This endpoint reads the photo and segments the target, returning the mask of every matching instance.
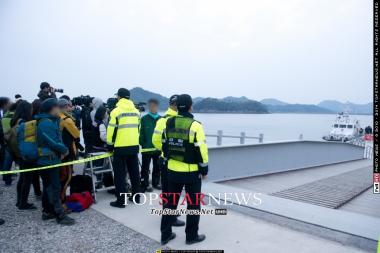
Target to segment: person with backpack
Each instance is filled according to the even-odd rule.
[[[0,167],[2,171],[10,171],[12,167],[13,162],[13,158],[8,146],[9,139],[11,132],[11,120],[15,112],[17,105],[17,103],[13,103],[10,107],[8,111],[4,114],[4,116],[1,120],[1,126],[3,133],[4,142],[4,146],[2,152],[2,157]],[[6,186],[10,186],[11,185],[13,180],[11,174],[7,174],[3,175],[3,181],[4,181]]]
[[[75,160],[77,156],[78,151],[76,143],[79,143],[80,137],[80,132],[75,123],[75,120],[71,114],[72,110],[72,106],[71,101],[62,98],[57,101],[61,111],[60,114],[60,128],[62,132],[62,136],[63,142],[68,149],[69,153],[61,162],[67,162]],[[61,186],[61,201],[66,211],[67,209],[65,203],[67,189],[70,183],[73,171],[73,165],[61,166],[60,176]]]
[[[70,152],[63,142],[62,137],[62,133],[60,130],[60,116],[59,118],[60,111],[57,99],[53,98],[49,98],[42,102],[40,114],[36,115],[35,119],[38,121],[37,134],[37,141],[40,152],[37,162],[39,166],[46,166],[60,164],[62,159],[64,159]],[[76,222],[65,213],[61,201],[60,167],[52,168],[41,171],[41,175],[43,180],[42,213],[42,219],[46,220],[55,218],[58,224],[67,225],[72,225]]]
[[[32,106],[28,101],[23,100],[18,103],[15,113],[10,123],[12,128],[9,143],[10,148],[13,156],[16,162],[19,166],[20,170],[32,168],[37,167],[36,162],[22,157],[18,144],[19,144],[19,129],[20,125],[32,121]],[[30,172],[24,172],[20,173],[17,185],[17,199],[16,206],[21,210],[32,210],[37,208],[33,203],[28,203],[28,198],[32,181],[33,174]]]

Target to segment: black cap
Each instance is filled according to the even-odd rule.
[[[128,89],[124,88],[120,88],[116,94],[118,96],[122,98],[124,98],[129,99],[130,97],[130,91]]]
[[[43,89],[51,87],[49,86],[51,85],[47,82],[42,82],[40,85],[40,89],[42,90]]]
[[[181,94],[183,95],[179,95],[177,101],[177,107],[179,111],[185,112],[189,110],[193,103],[191,96],[187,94]]]
[[[179,95],[176,94],[172,95],[169,99],[169,104],[172,105],[176,105],[177,104],[177,100]]]
[[[55,98],[49,98],[45,100],[44,100],[41,105],[41,112],[44,113],[49,113],[52,109],[54,107],[58,107],[58,100]]]
[[[19,94],[16,94],[15,97],[15,99],[18,99],[23,97]]]

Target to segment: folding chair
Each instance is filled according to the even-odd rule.
[[[112,178],[114,178],[112,162],[111,157],[108,157],[103,159],[103,161],[102,165],[96,166],[93,161],[86,162],[84,165],[83,175],[88,175],[91,177],[92,181],[92,186],[94,202],[96,203],[97,202],[96,193],[102,191],[110,190],[115,188],[114,186],[104,187],[99,187],[97,186],[102,186],[103,182],[103,177],[105,173],[107,173],[111,172],[112,174]],[[107,153],[105,152],[93,152],[87,154],[87,157],[92,157],[101,155]]]

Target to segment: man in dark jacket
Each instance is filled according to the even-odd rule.
[[[59,164],[64,157],[68,155],[69,151],[62,141],[62,134],[60,130],[60,123],[58,101],[54,98],[48,98],[41,104],[41,114],[35,116],[38,121],[37,135],[38,145],[40,149],[40,155],[38,159],[38,166],[45,166]],[[57,223],[64,225],[71,225],[75,223],[75,220],[66,215],[62,206],[60,196],[61,189],[60,178],[60,167],[41,171],[41,175],[43,180],[43,193],[42,200],[43,210],[42,219],[44,220],[56,218]]]
[[[42,82],[40,85],[40,90],[37,96],[38,96],[41,101],[42,102],[47,99],[50,98],[56,98],[55,89],[51,87],[49,83],[47,82]]]
[[[149,111],[146,115],[141,118],[140,129],[140,135],[139,142],[143,150],[144,149],[154,149],[152,142],[152,138],[157,121],[160,119],[160,115],[158,113],[158,108],[159,102],[155,99],[150,99],[148,102],[148,107]],[[159,190],[162,188],[159,186],[160,178],[160,170],[158,161],[161,152],[158,150],[152,150],[154,151],[142,152],[141,178],[141,187],[143,192],[145,191],[150,192],[154,190],[149,186],[150,163],[153,161],[152,182],[152,187]]]

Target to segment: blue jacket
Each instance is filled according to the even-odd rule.
[[[57,164],[61,162],[61,155],[65,154],[68,150],[64,144],[62,140],[62,133],[60,129],[60,119],[49,114],[40,114],[35,116],[35,120],[39,120],[37,130],[37,138],[38,146],[40,149],[40,155],[37,162],[39,166],[40,165],[44,166]]]

